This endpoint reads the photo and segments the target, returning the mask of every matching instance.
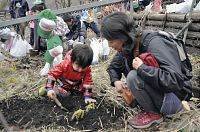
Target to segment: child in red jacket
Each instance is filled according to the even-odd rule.
[[[69,95],[71,91],[75,91],[79,93],[83,93],[83,94],[85,98],[85,102],[86,104],[96,102],[96,100],[91,98],[92,94],[92,85],[93,83],[92,78],[90,65],[91,65],[93,57],[93,52],[89,45],[76,45],[73,50],[69,51],[62,62],[50,70],[48,74],[48,79],[46,85],[47,92],[47,96],[51,99],[52,99],[58,95],[58,96],[65,97]]]

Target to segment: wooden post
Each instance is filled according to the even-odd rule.
[[[193,11],[194,5],[196,2],[196,0],[193,0],[191,6],[189,13],[188,21],[191,21],[191,15]],[[183,42],[185,43],[187,35],[188,29],[187,27],[184,33]]]
[[[39,40],[40,42],[38,34],[37,29],[39,25],[38,26],[39,23],[37,19],[35,19],[34,22],[34,48],[35,50],[39,50],[39,42],[40,44]]]

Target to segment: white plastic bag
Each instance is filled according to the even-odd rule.
[[[12,47],[11,47],[10,51],[10,55],[14,57],[22,57],[27,56],[25,55],[30,52],[28,51],[33,48],[31,46],[25,39],[23,40],[20,35],[16,35],[13,41]]]
[[[109,55],[110,49],[108,43],[109,42],[105,39],[100,39],[99,42],[100,46],[99,50],[99,54],[100,56],[104,56],[107,55],[105,56]]]
[[[93,52],[93,59],[92,64],[98,64],[99,62],[99,50],[100,46],[99,42],[96,38],[92,38],[92,41],[90,38],[90,43],[91,41],[90,46],[92,48]]]
[[[194,11],[200,11],[200,2],[199,2],[194,9]]]
[[[10,37],[5,43],[0,46],[6,51],[9,51],[11,48],[13,43],[14,37]]]
[[[193,0],[185,0],[187,1],[178,4],[174,3],[175,4],[166,5],[166,7],[167,13],[188,13],[191,7],[192,1]]]
[[[0,54],[0,61],[2,61],[6,59],[6,58],[1,52]]]

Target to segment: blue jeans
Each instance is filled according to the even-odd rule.
[[[85,27],[86,25],[86,30],[89,28],[93,30],[91,31],[94,31],[97,37],[100,37],[100,32],[98,28],[96,23],[94,22],[88,23],[84,21]]]
[[[144,109],[145,112],[154,113],[160,113],[160,110],[162,106],[164,95],[164,93],[162,93],[154,88],[151,87],[146,83],[137,75],[137,71],[133,70],[132,71],[131,70],[127,76],[127,84],[128,86],[131,90],[133,94],[133,95],[136,99],[136,100],[140,106]]]

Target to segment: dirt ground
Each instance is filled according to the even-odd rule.
[[[83,105],[83,98],[79,97],[74,97],[67,99],[69,100],[62,101],[63,106],[69,110],[69,112],[66,112],[55,106],[54,102],[52,102],[46,98],[42,97],[31,98],[29,99],[24,99],[18,96],[13,97],[6,100],[1,100],[0,106],[7,120],[11,126],[16,126],[22,129],[38,128],[39,131],[41,127],[45,126],[54,125],[51,127],[56,128],[57,126],[61,126],[65,129],[80,130],[89,130],[93,131],[110,129],[112,128],[116,130],[123,127],[123,120],[120,119],[125,111],[121,108],[115,106],[104,101],[101,104],[96,110],[92,110],[85,116],[83,120],[78,121],[74,120],[70,120],[74,111],[78,110],[81,105]],[[101,103],[102,97],[97,97],[97,101]]]
[[[158,125],[154,125],[147,129],[133,129],[127,125],[127,119],[133,116],[139,112],[136,108],[132,109],[126,105],[120,96],[110,85],[108,74],[106,72],[107,65],[108,65],[115,52],[111,51],[107,61],[100,61],[100,63],[92,66],[94,85],[94,96],[97,100],[96,109],[91,111],[85,115],[83,119],[78,121],[75,120],[71,120],[73,112],[83,107],[83,97],[77,96],[69,97],[65,100],[60,99],[61,103],[68,109],[68,112],[62,110],[53,102],[46,97],[42,97],[38,95],[38,89],[44,86],[46,79],[45,77],[40,77],[39,72],[44,64],[43,55],[34,56],[27,55],[27,57],[19,59],[12,58],[8,55],[5,55],[10,58],[10,61],[0,61],[0,107],[3,114],[10,127],[18,131],[123,131],[121,132],[128,131],[199,131],[200,127],[200,101],[196,98],[189,102],[192,111],[184,111],[177,114],[166,117],[162,123]],[[199,87],[200,83],[200,55],[199,57],[200,50],[190,47],[188,47],[193,66],[193,87]],[[0,130],[5,130],[2,124],[0,124]],[[199,96],[199,91],[196,93],[194,89],[195,96]]]

